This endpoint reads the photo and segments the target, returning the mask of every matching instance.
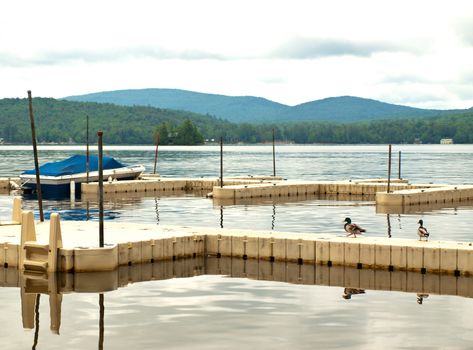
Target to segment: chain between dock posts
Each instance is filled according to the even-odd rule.
[[[274,177],[276,176],[276,172],[275,155],[275,130],[273,127],[272,132],[272,144],[273,162],[273,175]]]
[[[98,151],[99,155],[98,159],[99,185],[99,246],[102,247],[104,246],[104,213],[103,178],[103,134],[102,130],[97,132],[98,140]]]
[[[398,179],[400,180],[402,179],[401,174],[401,151],[399,151],[398,154]]]
[[[391,144],[389,144],[388,147],[388,176],[387,189],[387,193],[391,192],[390,191],[390,187],[391,169]]]
[[[32,103],[32,95],[30,90],[28,90],[29,112],[30,121],[31,125],[32,139],[34,158],[36,177],[36,183],[38,202],[39,207],[40,221],[43,222],[44,218],[42,202],[42,192],[40,179],[39,164],[38,158],[37,147],[34,118]]]
[[[221,137],[220,140],[220,187],[223,188],[223,137]]]

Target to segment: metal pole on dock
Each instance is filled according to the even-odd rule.
[[[29,110],[29,114],[31,126],[32,136],[32,140],[34,156],[35,169],[36,173],[36,183],[38,200],[40,219],[41,222],[43,222],[44,218],[42,202],[42,192],[40,180],[39,163],[38,158],[36,138],[34,118],[33,112],[31,91],[28,89]]]
[[[388,176],[387,189],[387,193],[391,192],[390,191],[390,187],[391,169],[391,144],[389,144],[388,147]]]
[[[159,132],[157,133],[156,142],[155,156],[154,161],[154,172],[152,173],[156,174],[157,167],[158,153],[158,148],[160,140],[160,136]]]
[[[89,183],[89,171],[90,167],[89,160],[90,162],[89,155],[89,117],[87,114],[86,119],[86,183]]]
[[[273,127],[272,132],[272,143],[273,161],[273,175],[275,178],[276,174],[276,170],[275,155],[275,130]]]
[[[401,174],[401,151],[399,151],[398,156],[398,179],[402,179]]]
[[[104,246],[104,214],[103,191],[103,139],[103,134],[102,130],[97,132],[98,140],[98,161],[99,183],[99,246],[102,247]]]
[[[220,140],[220,186],[222,189],[223,185],[223,137],[221,137]]]

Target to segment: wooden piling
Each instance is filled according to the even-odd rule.
[[[99,246],[104,248],[104,206],[103,183],[103,131],[97,132],[98,140],[98,151],[99,155],[98,159],[99,183]]]
[[[43,222],[44,218],[42,202],[42,192],[40,180],[39,163],[38,159],[37,146],[35,128],[34,118],[32,104],[32,97],[31,92],[32,91],[28,90],[29,110],[29,114],[31,126],[32,136],[32,140],[34,156],[35,169],[36,173],[36,182],[38,202],[39,207],[40,221]]]

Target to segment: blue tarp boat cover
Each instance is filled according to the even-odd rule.
[[[86,172],[86,155],[75,155],[71,157],[61,161],[47,163],[39,167],[40,175],[51,176],[61,176],[82,173]],[[126,166],[117,161],[113,157],[103,156],[103,170],[121,168]],[[98,171],[98,156],[92,154],[89,158],[89,171]],[[36,174],[35,169],[23,171],[23,174]]]

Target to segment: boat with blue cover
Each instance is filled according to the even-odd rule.
[[[70,194],[71,181],[74,181],[76,188],[76,193],[80,193],[80,184],[87,181],[86,155],[75,155],[64,160],[46,163],[39,167],[40,180],[42,193],[46,196],[66,196]],[[127,166],[123,164],[111,157],[103,156],[103,175],[104,181],[123,180],[130,180],[139,177],[145,169],[142,165]],[[26,192],[35,192],[37,189],[35,169],[23,171],[20,175],[22,184],[21,187]],[[92,154],[89,158],[89,182],[94,182],[98,181],[98,156]]]

